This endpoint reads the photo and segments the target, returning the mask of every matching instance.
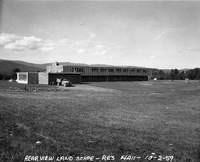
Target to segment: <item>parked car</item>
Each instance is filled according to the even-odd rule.
[[[61,84],[65,87],[68,87],[72,86],[71,82],[69,80],[65,79],[63,79]]]

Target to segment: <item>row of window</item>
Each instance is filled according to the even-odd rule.
[[[19,74],[19,80],[27,80],[27,75],[25,74]]]
[[[72,68],[72,72],[83,72],[83,68]]]
[[[122,68],[124,69],[120,68],[115,68],[117,69],[112,68],[108,68],[108,72],[117,72],[118,73],[123,72],[127,73],[125,72],[135,72],[139,73],[142,72],[146,73],[147,71],[147,69],[134,69]],[[105,68],[99,68],[101,69],[97,68],[95,68],[95,67],[91,69],[93,73],[94,72],[107,72],[107,69]],[[83,68],[73,67],[72,70],[72,72],[84,72],[84,69]]]

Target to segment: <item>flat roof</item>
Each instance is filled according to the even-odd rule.
[[[84,67],[99,68],[130,68],[145,69],[149,69],[145,67],[131,66],[115,66],[109,65],[111,66],[107,65],[109,66],[104,65],[106,66],[96,65],[87,65],[89,66],[83,65],[63,65],[61,66],[68,67]]]
[[[37,72],[16,72],[19,73],[39,73]]]
[[[19,73],[41,73],[54,74],[73,74],[76,75],[74,74],[79,75],[82,73],[74,72],[62,72],[54,73],[40,72],[16,72]]]
[[[61,74],[70,74],[77,75],[81,75],[81,73],[75,72],[64,72],[52,73],[53,72],[47,74],[56,74],[60,75]]]

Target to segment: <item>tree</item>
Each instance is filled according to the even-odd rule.
[[[190,70],[186,72],[186,77],[192,80],[196,79],[199,80],[200,78],[200,68],[196,68],[194,69],[190,69]]]
[[[176,79],[180,79],[179,76],[179,70],[177,69],[171,69],[170,74],[170,78],[172,81]]]
[[[159,69],[157,78],[160,80],[164,80],[166,78],[166,74],[161,70],[160,71]]]
[[[5,80],[7,80],[11,79],[12,76],[8,75],[6,75],[5,78]]]
[[[17,74],[15,73],[20,72],[20,69],[19,68],[15,68],[14,70],[13,68],[13,73],[14,73]]]
[[[16,79],[17,77],[17,72],[20,72],[20,69],[18,68],[14,68],[16,69],[13,69],[12,79]]]
[[[158,73],[158,69],[152,69],[152,79],[155,78],[157,78]]]
[[[195,73],[194,71],[195,75],[195,79],[199,80],[200,78],[200,68],[196,68],[194,69]]]
[[[199,69],[196,79],[199,80],[200,80],[200,71]]]
[[[173,81],[175,78],[174,70],[172,69],[171,68],[170,75],[170,79]]]
[[[179,79],[179,70],[178,69],[174,69],[175,79]]]
[[[185,78],[185,72],[183,71],[182,70],[179,74],[179,79],[184,80]]]
[[[165,79],[168,80],[172,79],[171,78],[169,73],[166,73]]]
[[[4,76],[0,74],[0,80],[3,80],[4,78]]]
[[[166,74],[162,71],[164,70],[154,69],[152,71],[152,77],[155,78],[159,79],[160,80],[164,80],[166,78]]]

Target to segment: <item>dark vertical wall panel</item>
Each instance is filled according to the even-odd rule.
[[[81,76],[81,81],[84,82],[92,82],[107,81],[148,81],[148,76],[130,76],[128,75],[124,76],[126,75],[116,76],[117,75],[109,76],[93,76],[90,75],[86,76]]]
[[[49,73],[49,84],[52,82],[56,82],[56,79],[59,78],[66,79],[72,82],[72,84],[82,83],[81,82],[81,75],[76,73],[72,74],[60,73]]]
[[[28,73],[28,84],[38,84],[38,73]]]

